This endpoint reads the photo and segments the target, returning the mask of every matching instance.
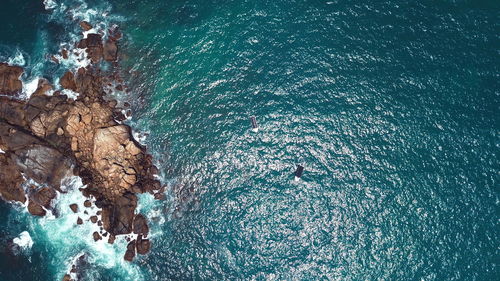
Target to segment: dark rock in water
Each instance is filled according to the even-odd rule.
[[[166,198],[165,194],[163,193],[156,193],[154,196],[155,199],[158,200],[165,200]]]
[[[151,246],[149,239],[144,239],[143,240],[142,235],[138,235],[138,238],[136,243],[137,253],[143,255],[147,254],[150,250]]]
[[[101,235],[97,232],[94,232],[93,235],[94,240],[97,241],[102,239]]]
[[[104,45],[103,48],[103,54],[104,60],[111,62],[113,62],[117,60],[118,47],[117,46],[116,42],[115,42],[111,40],[107,40]]]
[[[134,240],[127,245],[127,249],[124,256],[124,259],[128,261],[133,261],[133,260],[135,256],[136,241]]]
[[[74,75],[71,71],[67,71],[61,78],[59,82],[62,88],[71,90],[76,91],[77,89]]]
[[[127,193],[122,196],[116,199],[113,205],[108,205],[102,208],[102,220],[104,229],[112,234],[117,235],[124,234],[128,234],[132,232],[132,225],[134,217],[135,216],[134,211],[137,206],[137,197],[133,194]]]
[[[54,189],[47,187],[43,187],[37,191],[31,196],[32,200],[33,200],[40,205],[46,208],[49,208],[51,202],[56,196],[57,195]]]
[[[70,208],[74,213],[77,213],[78,211],[78,205],[76,204],[72,204],[71,203]]]
[[[113,244],[116,238],[114,235],[110,234],[109,239],[108,237],[108,242],[109,244]]]
[[[81,23],[80,21],[80,26],[84,31],[88,31],[92,29],[93,27],[90,23],[86,21],[82,21]]]
[[[90,219],[92,223],[96,223],[98,219],[98,217],[96,216],[91,216]]]
[[[77,223],[78,225],[82,225],[83,224],[83,220],[79,217],[78,216]]]
[[[45,216],[46,212],[41,206],[31,200],[30,200],[28,204],[28,210],[30,214],[37,216]]]
[[[92,33],[87,35],[87,38],[81,40],[78,45],[78,48],[85,49],[86,49],[89,58],[91,59],[93,63],[97,63],[102,59],[103,53],[103,48],[102,39],[101,35]]]
[[[145,236],[147,236],[149,231],[149,229],[146,218],[141,214],[139,214],[135,216],[133,224],[133,232],[136,234],[142,234]]]
[[[62,280],[63,281],[72,281],[72,280],[69,274],[68,274],[64,275],[64,276]]]
[[[0,94],[7,95],[16,95],[22,91],[22,83],[19,78],[23,72],[23,68],[18,66],[11,66],[5,63],[0,63]]]
[[[84,206],[88,208],[91,207],[92,204],[90,200],[85,200],[84,202]]]
[[[98,220],[100,221],[97,222],[98,226],[102,226],[102,221]]]

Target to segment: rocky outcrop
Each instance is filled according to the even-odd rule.
[[[80,21],[80,26],[84,31],[88,31],[92,29],[93,28],[91,24],[90,23],[86,21],[82,21],[81,23]]]
[[[23,72],[22,68],[18,66],[12,66],[5,63],[0,63],[0,94],[5,95],[14,95],[20,93],[22,89],[22,83],[19,78]]]
[[[125,254],[125,260],[132,260],[136,253],[144,254],[149,251],[151,244],[147,237],[149,230],[146,218],[140,214],[136,214],[137,198],[136,194],[148,192],[160,198],[161,184],[155,178],[158,169],[152,164],[152,157],[146,153],[145,149],[134,140],[130,127],[119,123],[123,116],[115,101],[106,101],[105,94],[104,79],[109,84],[109,78],[96,65],[103,60],[116,62],[118,49],[117,41],[122,35],[116,30],[111,30],[104,44],[100,34],[89,34],[79,42],[78,47],[85,48],[88,56],[95,65],[66,72],[60,80],[60,86],[78,93],[76,100],[70,99],[57,90],[50,96],[45,94],[53,88],[47,80],[41,78],[36,92],[26,101],[0,96],[0,148],[6,153],[0,153],[0,196],[5,200],[25,203],[28,198],[28,211],[37,216],[42,216],[52,208],[53,201],[61,191],[61,181],[67,176],[73,173],[80,176],[86,187],[81,190],[100,210],[101,221],[94,215],[90,221],[102,226],[101,233],[95,232],[92,237],[97,241],[109,235],[108,242],[113,243],[117,235],[136,233],[139,239],[130,243]],[[0,64],[0,93],[13,94],[23,88],[18,79],[23,69]],[[25,188],[23,175],[37,183],[41,187]],[[69,206],[74,213],[80,212],[77,203]],[[87,31],[92,28],[90,24],[82,23],[82,28]],[[87,209],[93,205],[88,199],[83,204]],[[76,223],[81,225],[84,221],[79,217]]]
[[[74,75],[71,71],[67,71],[61,78],[60,80],[60,84],[62,88],[67,89],[74,91],[78,90],[77,89],[74,77]]]
[[[137,253],[143,255],[147,254],[150,250],[151,246],[149,239],[143,239],[142,235],[138,235],[136,246]]]
[[[0,196],[8,201],[15,201],[25,203],[26,199],[25,193],[22,187],[24,180],[20,172],[16,166],[10,158],[8,154],[0,153]]]

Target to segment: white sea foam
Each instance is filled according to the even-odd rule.
[[[24,231],[20,233],[19,237],[17,237],[13,239],[13,243],[17,244],[20,247],[24,250],[30,249],[32,247],[33,243],[33,241],[30,235],[27,231]]]
[[[30,81],[23,81],[23,87],[22,92],[25,98],[28,98],[37,90],[38,86],[39,77],[36,77]]]
[[[26,61],[24,56],[22,52],[18,49],[17,48],[16,52],[13,57],[9,58],[7,62],[8,64],[13,65],[24,66],[26,65]]]
[[[44,0],[43,3],[45,7],[46,10],[54,9],[57,5],[55,2],[56,1],[50,0]]]
[[[0,150],[0,153],[4,153],[6,152],[1,149]]]
[[[123,256],[125,252],[127,243],[123,236],[118,237],[113,245],[107,243],[107,237],[103,237],[103,239],[98,241],[94,241],[93,236],[94,232],[102,233],[99,226],[90,221],[90,217],[95,215],[99,209],[93,204],[91,208],[85,208],[83,203],[87,198],[83,196],[79,188],[84,187],[79,177],[72,176],[64,180],[62,184],[66,193],[61,193],[54,208],[57,209],[58,217],[44,217],[34,221],[33,231],[38,233],[47,237],[47,241],[43,242],[53,246],[57,253],[53,253],[53,266],[57,267],[61,277],[67,273],[67,269],[71,267],[74,262],[75,253],[80,253],[77,257],[84,253],[88,254],[88,261],[109,268],[120,268],[118,274],[123,274],[123,276],[130,276],[134,280],[143,280],[138,265],[124,261]],[[74,214],[68,206],[74,203],[78,205],[78,212]],[[83,225],[77,225],[76,222],[79,217],[84,221]],[[97,219],[101,220],[100,215]]]
[[[79,94],[79,93],[73,91],[68,89],[63,89],[61,92],[61,94],[65,95],[69,98],[75,100],[78,98]]]

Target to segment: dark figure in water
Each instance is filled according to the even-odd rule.
[[[295,174],[295,180],[298,181],[301,177],[303,173],[304,169],[305,168],[301,165],[297,165],[297,168],[294,174]]]
[[[257,132],[258,132],[258,125],[255,117],[253,116],[251,117],[250,117],[252,125],[252,131]]]

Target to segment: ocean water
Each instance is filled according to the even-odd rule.
[[[77,67],[76,63],[60,67],[47,61],[45,53],[54,53],[63,45],[78,39],[77,20],[86,19],[99,23],[101,29],[117,23],[125,34],[121,50],[123,75],[129,83],[130,93],[117,97],[132,101],[133,118],[129,121],[158,161],[163,181],[169,186],[168,200],[156,201],[146,194],[140,198],[140,208],[151,220],[153,252],[130,263],[122,262],[125,242],[113,246],[91,242],[92,225],[75,228],[76,216],[65,206],[80,199],[78,178],[69,180],[65,185],[69,192],[58,199],[59,218],[32,218],[23,207],[0,203],[0,280],[60,280],[75,257],[86,252],[90,262],[85,267],[85,280],[498,280],[500,147],[499,16],[498,1],[351,1],[257,0],[197,1],[110,0],[106,1],[56,0],[37,5],[12,0],[2,12],[6,28],[0,29],[1,60],[23,59],[28,71],[25,82],[43,76],[55,81],[65,67]],[[16,251],[10,250],[13,238],[25,238],[25,230],[34,243]],[[306,166],[302,179],[295,182],[293,174],[297,163]],[[260,127],[257,133],[252,132],[249,117],[255,115]]]

